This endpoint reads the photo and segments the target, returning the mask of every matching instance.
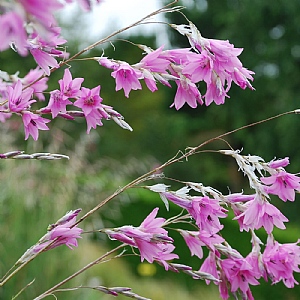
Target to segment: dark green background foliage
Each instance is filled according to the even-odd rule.
[[[199,29],[204,37],[218,39],[229,39],[236,47],[245,48],[240,58],[246,68],[256,71],[254,85],[256,91],[242,90],[236,86],[232,87],[225,105],[200,106],[194,110],[185,105],[179,112],[169,107],[173,101],[176,90],[159,85],[159,91],[152,93],[145,88],[141,91],[131,91],[129,99],[125,98],[123,91],[115,92],[115,83],[108,70],[103,68],[95,61],[75,61],[71,63],[73,77],[84,77],[83,86],[92,88],[100,84],[103,103],[113,106],[133,128],[134,132],[124,131],[111,121],[104,121],[104,126],[92,131],[91,136],[85,136],[86,125],[84,120],[69,121],[55,120],[50,123],[51,131],[40,133],[40,139],[36,144],[31,140],[24,142],[21,120],[16,117],[1,126],[1,153],[18,147],[30,153],[36,151],[60,152],[72,156],[68,163],[54,162],[44,162],[33,168],[34,163],[30,161],[33,191],[22,177],[18,178],[18,185],[25,184],[26,196],[13,193],[14,187],[6,183],[10,168],[2,161],[0,167],[2,172],[1,185],[1,206],[7,210],[1,210],[1,238],[3,242],[0,254],[3,270],[8,269],[13,260],[38,239],[44,231],[33,237],[30,232],[36,227],[46,228],[48,223],[55,222],[65,211],[81,207],[86,212],[119,187],[175,155],[179,150],[184,151],[187,146],[195,146],[208,139],[236,128],[286,111],[299,108],[300,38],[300,2],[296,0],[283,1],[235,0],[181,1],[188,8],[183,12]],[[300,122],[298,115],[289,115],[276,120],[237,132],[226,139],[234,149],[243,149],[244,154],[256,154],[267,160],[289,156],[291,164],[286,170],[293,173],[300,172],[299,141]],[[225,193],[232,192],[249,191],[246,179],[238,171],[233,159],[209,152],[197,155],[164,170],[166,176],[182,180],[199,182],[216,188]],[[82,225],[88,228],[129,224],[138,225],[155,206],[160,206],[159,214],[169,218],[181,211],[171,204],[170,213],[166,211],[158,196],[143,190],[134,190],[125,194]],[[290,220],[287,233],[276,229],[274,234],[280,242],[295,242],[299,236],[299,224],[298,217],[300,206],[298,197],[295,203],[286,203],[274,198],[273,202]],[[251,288],[256,299],[299,299],[299,287],[289,290],[281,284],[274,286],[261,282],[260,286]],[[136,63],[143,57],[141,50],[127,42],[115,40],[112,46],[108,44],[104,47],[105,56]],[[1,54],[0,69],[13,73],[19,70],[22,77],[35,66],[31,58],[21,59],[12,50]],[[240,233],[236,223],[223,219],[225,226],[223,236],[245,256],[250,250],[250,234]],[[10,243],[18,243],[18,250],[12,259],[3,249],[5,240],[3,227],[6,222],[14,224],[21,220],[28,228],[16,226],[16,231],[24,228],[24,235],[16,234],[16,240]],[[206,288],[203,283],[181,274],[166,273],[158,266],[155,278],[169,277],[186,289]],[[201,264],[197,258],[190,258],[190,254],[181,237],[171,233],[177,241],[176,253],[180,255],[180,262],[192,265],[197,270]],[[179,34],[169,30],[168,34],[172,47],[189,47],[187,40]],[[155,37],[135,36],[127,39],[156,48]],[[57,70],[49,80],[49,90],[58,88],[57,80],[62,77],[63,70]],[[166,16],[171,23],[180,24],[187,22],[182,15],[175,13]],[[206,146],[205,150],[226,149],[227,145],[220,140]],[[127,258],[134,273],[138,274],[139,257]],[[91,240],[97,247],[103,244],[105,239],[95,234]],[[103,55],[103,48],[95,48],[84,57]],[[11,167],[13,173],[28,167],[26,162],[19,165],[15,163]],[[46,212],[53,209],[49,203],[55,196],[55,209],[50,215]],[[34,215],[28,223],[21,212]],[[173,182],[164,181],[175,189],[182,186]],[[28,192],[35,205],[28,205]],[[70,43],[76,48],[81,42],[74,40]],[[18,206],[27,208],[14,213]],[[15,199],[14,206],[9,207],[11,199]],[[23,279],[22,287],[31,281]],[[120,285],[119,282],[109,282],[110,285]],[[261,239],[265,239],[264,233],[260,232]],[[47,282],[57,282],[55,277]],[[50,274],[55,273],[53,265]],[[77,52],[70,47],[69,52]],[[14,134],[15,138],[6,138]],[[42,292],[47,287],[40,287]]]

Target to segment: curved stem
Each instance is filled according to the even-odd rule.
[[[172,158],[166,162],[161,165],[137,178],[118,190],[108,197],[102,201],[96,206],[91,210],[89,211],[74,224],[74,226],[86,219],[88,217],[107,203],[126,190],[133,187],[138,184],[148,179],[152,175],[159,172],[164,168],[170,165],[187,158],[192,155],[196,153],[199,149],[208,144],[216,140],[221,139],[229,135],[248,128],[270,121],[289,114],[296,114],[300,113],[300,109],[286,112],[270,117],[266,119],[251,123],[238,128],[219,135],[215,137],[211,138],[206,141],[195,147],[190,149],[189,151],[185,153],[179,152]],[[182,153],[181,156],[177,154]]]

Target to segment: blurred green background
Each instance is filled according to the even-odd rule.
[[[25,141],[21,119],[15,117],[0,126],[1,142],[0,153],[21,148],[28,153],[45,151],[62,153],[71,156],[70,161],[0,161],[0,268],[2,276],[20,256],[44,234],[49,223],[53,223],[67,211],[81,207],[85,213],[121,186],[167,160],[188,146],[195,146],[210,138],[238,127],[283,112],[299,108],[300,42],[300,2],[296,0],[282,1],[234,0],[186,1],[180,2],[187,7],[184,13],[199,29],[205,38],[228,39],[237,47],[245,48],[240,57],[245,67],[256,72],[253,91],[232,87],[225,105],[193,108],[186,107],[178,111],[170,107],[176,91],[159,85],[159,92],[152,93],[146,89],[131,92],[129,99],[125,98],[123,91],[115,92],[115,83],[108,70],[103,69],[94,61],[78,61],[71,63],[73,77],[85,77],[83,86],[91,88],[100,84],[104,103],[112,106],[125,116],[125,120],[134,128],[133,132],[124,131],[110,120],[87,136],[85,120],[73,122],[58,120],[50,122],[50,132],[40,132],[39,142]],[[80,285],[129,286],[137,293],[153,299],[218,299],[218,289],[212,284],[208,286],[183,274],[166,273],[161,266],[141,264],[138,257],[125,257],[93,268],[83,275],[69,283],[66,288]],[[117,244],[98,234],[84,236],[79,242],[79,248],[72,251],[64,246],[41,255],[0,290],[0,299],[10,299],[35,277],[35,282],[21,294],[20,299],[31,299]],[[290,156],[291,165],[287,167],[288,172],[296,173],[300,170],[299,141],[300,123],[298,115],[291,115],[242,131],[228,137],[227,141],[236,149],[243,149],[244,154],[256,154],[268,160]],[[225,193],[247,190],[247,182],[232,159],[213,153],[203,153],[163,170],[166,176],[182,180],[199,182],[216,188]],[[158,196],[143,190],[134,189],[122,195],[81,224],[85,230],[128,224],[138,225],[155,206],[160,206],[159,216],[169,217],[181,212],[173,205],[168,213]],[[293,203],[286,203],[274,198],[273,202],[290,220],[286,231],[274,230],[275,237],[281,242],[295,242],[299,237],[299,223],[298,218],[300,207],[299,198]],[[300,299],[300,288],[288,289],[281,283],[273,286],[261,280],[261,285],[252,288],[255,299]],[[115,40],[112,45],[106,45],[104,55],[134,63],[138,62],[142,57],[141,51],[129,43]],[[1,52],[0,69],[13,73],[19,70],[22,77],[35,65],[31,58],[21,59],[12,51]],[[244,255],[251,250],[249,233],[240,233],[236,223],[225,221],[224,237]],[[111,299],[100,292],[81,290],[57,294],[58,299]],[[182,239],[174,234],[176,241],[176,253],[180,255],[180,262],[193,266],[197,270],[202,263],[196,258],[192,258]],[[169,40],[165,47],[189,47],[186,39],[175,32],[168,31]],[[134,42],[155,47],[156,36],[136,36],[125,37]],[[57,70],[49,81],[49,90],[58,88],[57,80],[62,77],[63,70]],[[181,24],[186,22],[181,14],[170,14],[165,17],[172,23]],[[71,36],[82,25],[65,23],[65,32]],[[72,38],[68,51],[74,54],[82,41]],[[208,150],[224,149],[228,146],[219,141],[204,148]],[[103,46],[89,52],[86,56],[102,56]],[[173,189],[182,187],[171,182]]]

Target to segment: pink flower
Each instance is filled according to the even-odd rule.
[[[220,206],[218,200],[209,198],[208,196],[202,197],[191,197],[191,200],[185,198],[170,192],[163,192],[162,195],[175,204],[187,210],[194,219],[195,219],[196,223],[200,230],[204,230],[210,234],[214,234],[221,230],[224,226],[220,224],[219,218],[225,218],[227,210]]]
[[[22,90],[22,84],[20,80],[18,80],[14,87],[8,86],[7,88],[8,98],[8,102],[9,110],[12,112],[20,112],[20,111],[28,109],[32,103],[37,102],[34,100],[30,100],[32,96],[33,92],[33,89],[29,88],[28,88],[23,91]]]
[[[207,246],[211,249],[214,250],[214,244],[218,244],[224,242],[223,238],[215,234],[210,234],[204,230],[200,231],[192,231],[180,230],[181,229],[178,230],[183,237],[185,241],[191,252],[192,257],[194,255],[199,256],[200,260],[203,256],[202,246]]]
[[[82,209],[77,209],[69,212],[54,224],[49,225],[47,233],[42,237],[38,243],[27,250],[18,261],[18,263],[23,263],[28,261],[35,255],[41,251],[46,251],[57,247],[64,244],[71,249],[78,246],[77,238],[81,238],[81,234],[83,230],[75,225],[77,216]]]
[[[52,114],[52,118],[55,118],[60,112],[65,113],[66,113],[66,106],[74,103],[68,100],[68,96],[67,98],[62,92],[58,90],[55,90],[50,92],[50,97],[49,102],[47,108],[49,108]]]
[[[208,84],[212,83],[211,82],[213,67],[213,61],[210,55],[204,50],[201,54],[191,53],[188,57],[189,61],[183,68],[182,73],[189,76],[194,83],[201,81],[205,81]]]
[[[57,0],[39,1],[41,0],[19,0],[18,2],[23,6],[26,12],[33,16],[41,23],[46,27],[50,27],[50,25],[55,24],[55,20],[53,16],[53,12],[63,7],[62,3],[61,3]]]
[[[22,114],[22,118],[24,126],[25,136],[25,140],[27,140],[30,134],[32,136],[34,140],[38,140],[38,130],[49,130],[48,125],[47,127],[46,123],[51,122],[50,121],[35,114],[27,111],[23,111]]]
[[[162,264],[163,264],[166,270],[170,267],[166,261],[177,258],[179,256],[171,252],[176,248],[172,245],[173,239],[168,236],[168,232],[161,226],[164,224],[165,220],[164,218],[156,218],[156,216],[159,208],[155,208],[146,218],[139,227],[128,226],[124,226],[110,230],[104,230],[112,239],[116,239],[139,249],[141,257],[141,262],[145,259],[149,262],[157,261]]]
[[[266,200],[261,199],[257,195],[254,200],[250,200],[247,204],[246,210],[234,219],[241,219],[243,228],[247,231],[251,228],[252,229],[258,229],[264,227],[267,233],[270,234],[273,230],[274,225],[281,229],[285,229],[285,226],[283,222],[287,222],[288,220],[276,207],[271,204]]]
[[[233,293],[237,292],[239,288],[240,289],[245,299],[250,299],[245,296],[251,294],[249,284],[254,285],[258,285],[259,283],[255,277],[256,273],[254,272],[252,267],[246,259],[242,258],[232,258],[234,257],[221,260],[221,268],[225,275],[227,280],[231,286],[230,288]]]
[[[273,284],[277,283],[282,280],[285,285],[289,288],[293,288],[294,284],[298,284],[293,275],[293,272],[300,272],[299,266],[300,262],[300,247],[296,244],[298,244],[300,240],[295,243],[285,244],[281,244],[276,241],[275,242],[271,236],[268,237],[267,245],[263,253],[262,258],[264,264],[269,278],[271,278]]]
[[[75,98],[79,96],[80,96],[81,93],[80,88],[81,90],[81,85],[84,80],[84,78],[78,78],[72,79],[72,76],[70,71],[67,67],[67,69],[65,69],[63,79],[59,80],[60,90],[66,97],[71,98]]]
[[[135,90],[142,89],[142,87],[139,81],[143,77],[141,71],[133,68],[127,63],[123,61],[116,70],[112,72],[111,76],[115,78],[116,84],[116,91],[123,89],[124,93],[127,98],[129,97],[129,93],[131,90]]]
[[[162,53],[163,46],[162,46],[157,49],[147,54],[138,64],[134,65],[134,67],[139,68],[143,68],[148,70],[152,72],[165,73],[166,73],[166,70],[170,64],[170,62]]]
[[[220,206],[218,200],[210,198],[206,196],[204,197],[192,197],[192,209],[188,210],[192,217],[196,220],[196,224],[199,226],[200,230],[204,230],[211,234],[214,234],[220,231],[224,227],[220,223],[219,218],[224,218],[228,215],[225,213],[227,210]]]
[[[103,99],[99,96],[101,87],[100,85],[92,89],[84,88],[83,86],[80,98],[76,101],[75,100],[74,105],[82,109],[82,110],[86,115],[90,113],[90,112],[102,107],[101,103]]]
[[[27,37],[26,32],[23,25],[24,21],[22,17],[17,13],[13,11],[0,15],[0,29],[1,27],[0,36],[0,51],[3,51],[9,48],[12,43],[15,46],[17,51],[24,57],[27,53],[27,48],[26,50],[27,42]]]
[[[49,67],[55,68],[59,68],[59,65],[54,57],[38,48],[34,48],[30,50],[31,53],[38,65],[45,71],[46,75],[50,76],[50,69]]]
[[[282,167],[280,168],[282,168],[286,167],[289,163],[289,159],[290,158],[286,157],[283,159],[273,160],[268,163],[269,167],[274,169]]]
[[[300,191],[300,178],[297,176],[293,174],[288,173],[285,171],[279,171],[279,172],[269,177],[261,177],[260,179],[264,184],[271,185],[265,188],[265,189],[267,193],[275,194],[276,195],[285,202],[288,200],[290,201],[294,201],[295,199],[295,190]]]
[[[48,78],[46,77],[42,78],[44,71],[37,67],[36,69],[30,70],[30,71],[22,80],[22,84],[25,86],[31,84],[30,87],[31,88],[33,89],[33,93],[40,101],[44,101],[45,99],[43,92],[48,88],[47,84]],[[39,78],[41,78],[41,79],[37,81],[35,81]]]
[[[205,272],[210,274],[216,278],[219,278],[219,274],[217,270],[216,258],[216,254],[214,252],[210,251],[208,256],[204,261],[201,266],[199,270],[201,272]],[[207,285],[208,284],[211,282],[209,280],[205,280]]]
[[[202,106],[203,102],[201,98],[201,95],[198,89],[194,83],[190,80],[184,76],[182,75],[180,78],[180,80],[176,80],[177,88],[178,86],[177,91],[174,99],[174,103],[170,107],[174,106],[178,111],[186,102],[191,108],[196,108],[198,103]]]
[[[204,94],[205,102],[206,106],[210,105],[213,101],[214,102],[218,105],[226,103],[225,102],[225,97],[229,97],[227,94],[227,93],[224,88],[224,83],[221,79],[220,77],[215,74],[213,74],[212,77],[212,81],[208,84],[207,85],[207,90],[205,96]]]
[[[101,121],[102,117],[103,118],[109,119],[109,115],[105,112],[101,103],[103,99],[99,96],[101,86],[98,86],[92,89],[84,88],[84,86],[81,90],[81,95],[79,99],[74,102],[74,105],[81,108],[84,113],[86,120],[88,128],[87,129],[87,133],[89,133],[92,127],[93,128],[95,129],[97,125],[102,126],[103,125]]]

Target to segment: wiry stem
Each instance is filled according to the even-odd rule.
[[[34,300],[39,300],[44,298],[47,296],[52,294],[57,289],[64,284],[82,273],[86,270],[99,263],[108,256],[114,252],[120,249],[126,245],[124,244],[122,244],[111,250],[106,253],[79,270],[65,279],[46,291],[42,294],[35,298]]]
[[[86,219],[88,217],[107,203],[126,190],[133,187],[138,184],[149,179],[152,179],[153,174],[158,173],[168,166],[184,159],[186,159],[190,156],[196,153],[199,149],[208,144],[216,140],[221,139],[229,135],[245,129],[251,127],[264,123],[289,114],[299,114],[300,110],[296,110],[290,111],[279,114],[260,121],[254,122],[250,124],[246,125],[219,135],[208,140],[195,147],[191,148],[188,152],[184,153],[183,152],[179,152],[172,158],[160,166],[159,166],[143,175],[137,178],[118,190],[108,197],[102,201],[96,206],[77,221],[74,226]]]
[[[61,67],[62,66],[67,64],[86,52],[94,48],[99,45],[103,44],[107,42],[113,37],[123,32],[139,25],[144,21],[147,19],[160,13],[164,13],[178,11],[182,9],[184,7],[176,7],[168,9],[171,5],[172,6],[178,2],[180,0],[174,0],[174,1],[155,11],[151,13],[137,21],[127,26],[112,33],[106,37],[102,39],[101,39],[85,48],[81,50],[68,59],[60,62],[58,68],[52,68],[50,71],[51,73],[55,71]],[[44,74],[34,81],[24,87],[23,90],[29,87],[46,76],[45,72]]]

